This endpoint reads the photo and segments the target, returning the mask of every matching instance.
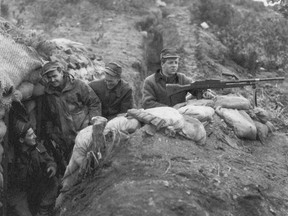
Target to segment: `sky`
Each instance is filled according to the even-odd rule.
[[[280,2],[280,0],[277,2],[273,3],[269,2],[271,3],[267,3],[267,0],[254,0],[252,1],[264,2],[262,3],[266,6],[272,6],[276,4],[279,4]]]

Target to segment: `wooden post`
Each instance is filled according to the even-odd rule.
[[[92,140],[91,149],[93,152],[97,154],[97,159],[101,159],[105,154],[105,141],[103,133],[105,127],[107,123],[107,119],[103,117],[99,116],[95,117],[94,116]],[[100,153],[102,155],[99,155],[99,151]]]

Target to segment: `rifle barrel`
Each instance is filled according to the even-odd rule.
[[[168,96],[170,96],[176,94],[180,92],[192,90],[198,90],[215,89],[234,88],[238,87],[251,86],[255,86],[258,82],[267,81],[277,81],[284,80],[284,77],[277,77],[275,78],[257,78],[253,79],[233,80],[216,80],[218,79],[212,80],[214,79],[200,81],[196,81],[190,84],[185,85],[173,84],[166,84],[166,88]]]

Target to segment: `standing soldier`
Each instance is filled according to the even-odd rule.
[[[46,131],[51,139],[55,141],[53,146],[62,154],[67,164],[68,162],[74,145],[74,141],[78,131],[91,124],[92,117],[101,115],[101,103],[99,99],[92,89],[87,84],[80,80],[76,79],[63,69],[63,65],[57,61],[45,63],[42,70],[42,77],[46,79],[47,83],[45,90],[43,106],[44,108],[43,116],[46,127]],[[59,164],[59,159],[57,161]],[[57,157],[59,157],[58,153]]]

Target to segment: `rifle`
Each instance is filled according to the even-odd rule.
[[[169,97],[175,94],[185,91],[187,92],[195,90],[200,92],[204,90],[211,89],[217,89],[232,88],[248,86],[252,86],[254,90],[256,87],[257,83],[262,82],[279,81],[284,80],[284,77],[277,77],[275,78],[257,78],[253,79],[233,80],[226,80],[212,79],[200,81],[196,81],[192,83],[186,85],[172,84],[166,84],[166,88],[167,94]],[[257,103],[256,94],[256,90],[255,92],[255,103],[257,107],[256,101]],[[196,97],[199,99],[199,96]]]

